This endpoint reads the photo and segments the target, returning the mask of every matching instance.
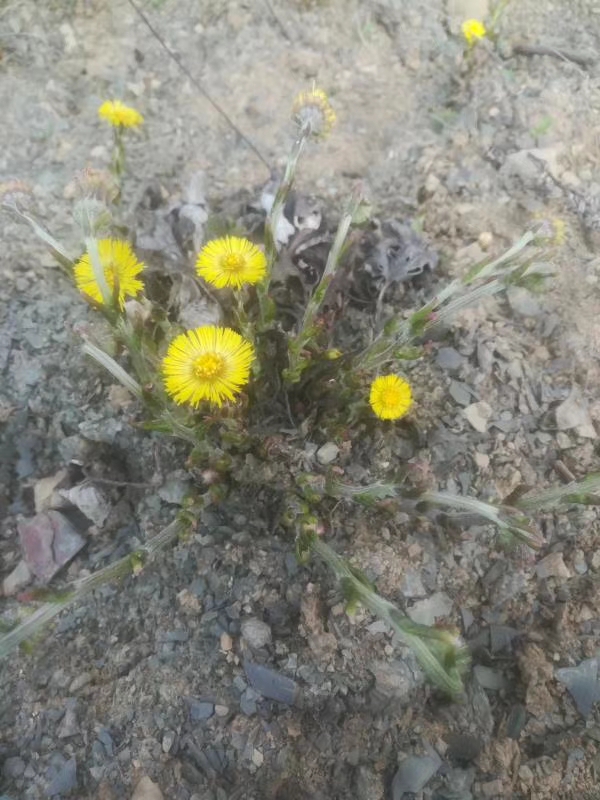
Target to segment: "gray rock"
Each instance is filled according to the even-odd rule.
[[[18,532],[26,563],[33,574],[46,584],[51,579],[61,567],[70,561],[85,545],[85,541],[65,516],[57,511],[51,510],[18,522]]]
[[[261,697],[256,691],[249,687],[245,689],[240,698],[240,710],[247,716],[253,716],[257,711],[257,700]]]
[[[80,732],[78,723],[76,710],[77,706],[77,701],[74,697],[67,700],[65,713],[57,732],[57,737],[60,739],[65,739],[76,735]]]
[[[430,755],[420,757],[416,756],[408,756],[401,764],[393,779],[392,786],[392,794],[393,800],[402,800],[404,794],[409,792],[416,793],[420,792],[434,775],[442,764],[441,758],[432,750]]]
[[[319,464],[325,466],[334,462],[339,454],[339,448],[334,442],[327,442],[317,450],[316,457]]]
[[[564,562],[562,552],[553,552],[542,559],[536,564],[535,571],[537,576],[542,579],[553,577],[566,579],[570,577],[570,572]]]
[[[514,286],[508,288],[506,293],[509,304],[513,312],[519,316],[530,317],[534,317],[539,316],[542,312],[542,308],[538,300],[532,292],[523,287]]]
[[[84,484],[65,490],[60,490],[59,495],[75,506],[91,521],[101,529],[111,510],[111,505],[106,496],[96,487],[90,484]]]
[[[191,720],[195,722],[207,720],[214,715],[214,704],[209,702],[200,701],[193,699],[188,699]]]
[[[403,595],[408,598],[423,597],[427,594],[420,575],[416,570],[406,569],[403,575],[400,584],[400,590]]]
[[[594,439],[598,437],[587,406],[578,387],[574,386],[568,398],[556,408],[556,420],[557,426],[560,431],[575,429],[578,435],[584,438]]]
[[[464,359],[457,350],[451,347],[441,347],[438,351],[436,357],[436,362],[441,368],[450,372],[457,372],[464,363]]]
[[[21,560],[13,570],[3,581],[3,594],[7,597],[15,594],[30,582],[32,576],[29,568],[24,560]]]
[[[136,786],[133,794],[130,800],[163,800],[163,795],[158,785],[152,781],[149,777],[145,776],[139,781]]]
[[[299,688],[295,681],[269,668],[248,661],[244,661],[244,669],[248,680],[252,687],[264,697],[289,705],[293,705],[297,701],[299,693]]]
[[[437,592],[430,597],[416,602],[407,611],[408,616],[415,622],[426,625],[433,625],[437,619],[443,618],[449,616],[452,610],[452,600],[448,595],[442,592]]]
[[[49,783],[47,790],[48,797],[52,797],[56,795],[66,795],[73,791],[77,785],[77,769],[76,758],[72,757],[61,767]]]
[[[272,639],[272,635],[270,626],[264,622],[256,618],[247,618],[241,624],[241,633],[244,640],[251,648],[259,649],[271,643]]]
[[[456,403],[462,406],[467,406],[471,403],[472,393],[467,385],[461,381],[452,380],[449,387],[449,393]]]
[[[556,678],[566,686],[582,716],[587,719],[591,713],[593,705],[600,699],[600,684],[598,680],[598,658],[591,658],[583,661],[575,668],[562,668],[555,671]]]
[[[173,749],[177,740],[177,736],[175,732],[171,730],[166,730],[163,734],[161,746],[164,753],[170,753]]]
[[[189,475],[182,470],[178,470],[167,476],[166,480],[157,490],[159,496],[164,502],[174,505],[182,505],[185,498],[189,492],[191,483]]]
[[[486,433],[488,426],[488,422],[492,413],[492,409],[489,404],[484,401],[479,401],[464,408],[463,413],[466,418],[475,430],[481,433]]]
[[[26,764],[24,760],[17,756],[14,757],[10,757],[5,760],[3,764],[3,773],[7,778],[16,779],[22,777],[26,768]]]
[[[375,691],[382,699],[407,699],[423,681],[422,675],[412,669],[405,660],[395,660],[390,662],[386,661],[373,662],[369,668],[375,679]]]
[[[476,665],[474,668],[475,677],[482,688],[494,691],[499,691],[508,688],[509,684],[505,676],[500,671],[481,665]]]

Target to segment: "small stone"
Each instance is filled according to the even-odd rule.
[[[216,716],[217,716],[221,718],[226,717],[229,713],[229,707],[225,705],[216,704],[214,708]]]
[[[598,658],[591,658],[583,661],[576,667],[563,668],[556,670],[555,675],[558,680],[566,686],[582,716],[587,719],[590,715],[594,704],[600,700],[600,684],[598,680]]]
[[[190,717],[193,722],[204,721],[213,716],[214,712],[214,704],[209,702],[205,702],[192,699],[190,701],[189,699]]]
[[[474,668],[474,673],[477,680],[481,687],[493,691],[499,691],[508,688],[509,684],[505,676],[500,671],[481,665],[476,665]]]
[[[426,599],[415,602],[407,611],[408,616],[415,622],[425,625],[433,625],[437,619],[444,618],[450,615],[452,608],[452,600],[448,595],[442,592],[439,592]]]
[[[600,551],[596,550],[593,554],[592,556],[591,565],[594,570],[600,570]]]
[[[190,479],[188,473],[181,470],[177,470],[166,477],[165,482],[157,490],[159,496],[164,502],[174,505],[182,505],[190,490]]]
[[[55,491],[58,488],[66,481],[68,474],[67,469],[61,469],[56,474],[41,479],[36,482],[33,489],[34,495],[34,501],[35,511],[39,513],[50,508]]]
[[[90,672],[84,672],[79,675],[73,679],[69,686],[69,693],[74,694],[81,689],[90,683],[93,679],[93,674]]]
[[[551,577],[566,578],[572,577],[570,572],[564,562],[562,552],[553,552],[541,560],[536,564],[535,571],[537,576],[542,579]]]
[[[133,794],[130,800],[164,800],[163,795],[158,785],[152,781],[149,777],[145,776],[139,781],[136,786]]]
[[[477,466],[480,470],[485,470],[489,467],[490,459],[487,454],[481,453],[476,451],[474,454],[474,459]]]
[[[469,422],[475,430],[481,433],[485,433],[487,431],[488,423],[492,413],[492,409],[488,403],[484,401],[480,401],[470,405],[463,409],[463,413]]]
[[[272,639],[271,629],[269,625],[262,621],[256,618],[248,618],[241,623],[241,633],[244,640],[251,648],[259,649],[271,643]]]
[[[573,558],[573,566],[576,573],[582,575],[587,573],[588,569],[584,551],[578,548],[574,553]]]
[[[8,597],[13,595],[30,582],[32,576],[29,568],[24,560],[21,560],[13,570],[3,581],[3,592],[4,596]]]
[[[256,767],[260,768],[264,761],[264,756],[262,752],[258,749],[254,747],[252,755],[252,762]]]
[[[220,649],[224,652],[228,652],[232,650],[233,646],[233,640],[231,636],[227,633],[223,632],[220,637]]]
[[[521,766],[519,769],[519,777],[524,783],[529,784],[533,782],[534,778],[534,774],[530,767],[526,764]]]
[[[3,764],[3,773],[6,778],[18,779],[23,775],[26,769],[26,764],[24,760],[17,756],[6,758]]]
[[[458,371],[465,361],[457,350],[451,347],[441,347],[438,351],[436,357],[436,362],[441,368],[450,372],[454,372]]]
[[[164,732],[162,739],[162,749],[164,753],[170,753],[174,747],[177,737],[176,733],[172,730],[168,730]]]
[[[486,798],[497,798],[506,796],[505,792],[504,785],[501,779],[498,779],[481,784],[481,788],[482,796]]]
[[[490,231],[485,231],[479,234],[478,243],[482,250],[485,251],[489,250],[493,243],[493,235]]]
[[[57,737],[60,739],[65,739],[76,735],[80,732],[77,719],[76,707],[77,701],[73,699],[67,702],[67,707],[63,718],[57,732]]]
[[[542,312],[542,307],[532,292],[523,287],[514,286],[508,288],[506,293],[509,304],[513,312],[519,316],[528,317],[538,317]]]
[[[401,764],[393,779],[392,786],[392,794],[393,800],[402,800],[404,794],[409,792],[416,793],[420,792],[435,774],[443,762],[433,750],[431,755],[421,757],[415,756],[408,756]]]
[[[248,680],[255,690],[265,697],[288,705],[293,705],[298,698],[299,690],[298,686],[294,680],[264,666],[247,661],[244,661],[244,668]]]
[[[75,789],[77,785],[77,769],[76,758],[73,757],[67,761],[63,765],[51,780],[47,788],[47,796],[51,797],[55,795],[67,795]]]
[[[472,398],[472,394],[467,384],[455,380],[451,380],[449,388],[449,393],[458,405],[467,406],[470,404]]]
[[[48,582],[62,566],[69,562],[85,545],[85,541],[66,517],[56,510],[51,510],[38,514],[32,518],[20,520],[17,525],[20,540],[26,563],[32,573],[44,583]]]
[[[96,486],[89,484],[83,484],[67,490],[60,490],[59,495],[76,507],[90,520],[99,528],[102,527],[111,510],[111,504],[103,493]]]
[[[556,442],[558,447],[562,450],[573,448],[574,444],[568,434],[563,431],[558,431],[556,435]]]
[[[260,695],[250,687],[245,689],[240,698],[240,710],[247,716],[253,716],[257,711],[257,700],[259,699]]]
[[[319,463],[324,466],[328,465],[334,462],[339,454],[339,448],[334,442],[327,442],[317,450],[316,457]]]
[[[423,584],[420,573],[415,570],[408,569],[405,570],[400,583],[400,590],[403,595],[408,598],[420,597],[424,597],[427,593]]]
[[[577,433],[580,437],[594,439],[598,437],[594,426],[587,406],[578,387],[574,386],[568,398],[555,409],[557,427],[561,431],[575,429]]]

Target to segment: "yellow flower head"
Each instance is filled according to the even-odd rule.
[[[485,37],[487,33],[485,26],[482,22],[476,19],[469,19],[462,23],[462,32],[468,44],[473,45],[475,41]]]
[[[308,130],[308,133],[316,138],[325,138],[330,132],[336,121],[336,115],[329,102],[327,94],[321,89],[313,88],[312,90],[301,92],[295,99],[292,109],[292,117],[301,130]]]
[[[118,290],[118,305],[123,310],[126,297],[135,297],[144,287],[143,282],[137,278],[145,266],[138,261],[129,243],[125,241],[110,239],[103,239],[97,241],[99,258],[107,285],[112,295],[115,291],[115,285]],[[97,282],[92,260],[88,250],[74,266],[74,279],[79,290],[83,293],[99,303],[104,303],[103,293]]]
[[[257,284],[266,276],[267,264],[264,253],[249,240],[233,236],[228,236],[208,242],[201,251],[197,260],[196,269],[199,276],[218,289],[228,287],[239,289],[245,284]]]
[[[410,385],[407,381],[396,375],[388,375],[376,378],[371,385],[369,402],[374,412],[380,419],[395,420],[404,416],[409,410],[412,404],[412,393]]]
[[[144,119],[142,115],[136,110],[127,106],[118,100],[113,101],[106,101],[99,107],[98,112],[99,116],[107,121],[113,126],[123,128],[136,127],[143,123]]]
[[[184,405],[188,404],[196,408],[205,400],[219,407],[227,400],[233,400],[240,390],[249,381],[250,368],[254,358],[254,347],[232,329],[213,326],[203,326],[179,335],[170,344],[162,365],[162,371],[166,390],[176,403]]]

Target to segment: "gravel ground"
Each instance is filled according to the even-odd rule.
[[[325,532],[336,549],[354,559],[386,595],[419,621],[455,623],[469,643],[474,661],[463,704],[449,704],[426,683],[412,655],[366,612],[349,618],[331,576],[317,564],[297,566],[293,541],[277,525],[273,496],[247,488],[202,511],[195,534],[131,578],[104,587],[65,613],[26,653],[12,654],[0,667],[0,792],[12,800],[58,797],[151,800],[354,798],[361,800],[596,797],[600,719],[596,706],[600,615],[598,521],[595,509],[541,515],[544,548],[538,555],[500,550],[490,527],[477,522],[337,505]],[[488,254],[498,255],[539,219],[551,220],[564,235],[548,290],[539,296],[518,290],[463,313],[444,339],[429,344],[431,358],[412,370],[419,437],[400,425],[389,435],[375,426],[342,445],[335,463],[349,480],[390,477],[407,465],[441,489],[498,500],[522,485],[545,487],[598,470],[600,213],[600,66],[584,61],[600,50],[600,8],[592,2],[513,1],[500,22],[497,46],[482,43],[465,63],[457,31],[462,18],[486,14],[486,0],[264,2],[147,1],[143,6],[154,26],[274,167],[281,166],[292,135],[287,113],[294,95],[315,80],[329,92],[340,122],[331,138],[307,153],[299,185],[338,209],[356,178],[364,180],[379,215],[410,220],[442,257],[433,280],[445,282]],[[31,185],[35,215],[74,253],[79,245],[71,216],[73,175],[83,166],[106,167],[111,143],[95,112],[104,98],[119,95],[142,111],[147,121],[128,147],[130,171],[123,203],[133,227],[150,186],[176,200],[190,172],[203,171],[209,206],[225,205],[243,189],[256,197],[270,174],[167,56],[125,2],[37,2],[0,3],[0,97],[5,113],[0,132],[0,181],[23,180]],[[85,546],[49,585],[57,588],[130,552],[172,520],[187,489],[186,449],[131,427],[137,413],[81,353],[78,333],[99,324],[23,224],[3,214],[0,304],[0,573],[3,583],[2,622],[15,620],[19,603],[14,571],[23,559],[16,524],[33,516],[48,476],[73,487],[96,475],[93,518],[70,517]],[[428,295],[427,284],[394,295],[399,306]]]

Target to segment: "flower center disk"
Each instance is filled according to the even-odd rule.
[[[228,272],[233,273],[238,273],[243,271],[246,265],[245,259],[243,255],[236,253],[229,253],[223,257],[222,264],[222,268]]]
[[[203,380],[210,380],[221,376],[224,368],[224,360],[222,356],[212,353],[208,353],[200,355],[196,358],[193,364],[193,371],[196,378]]]

